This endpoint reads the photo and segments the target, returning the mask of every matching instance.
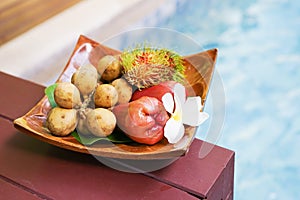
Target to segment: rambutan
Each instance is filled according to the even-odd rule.
[[[132,50],[127,50],[122,53],[120,57],[120,62],[123,67],[124,71],[124,78],[131,84],[135,86],[140,89],[147,88],[165,81],[174,81],[182,83],[184,82],[184,67],[182,57],[176,53],[171,51],[167,49],[157,49],[144,46],[143,48],[138,47]]]

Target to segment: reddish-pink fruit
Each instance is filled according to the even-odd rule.
[[[163,95],[167,93],[175,94],[174,93],[174,87],[177,82],[173,81],[166,81],[168,82],[163,82],[157,85],[153,86],[150,87],[142,90],[136,90],[133,94],[132,98],[130,99],[133,101],[140,98],[144,96],[153,97],[161,101]]]
[[[115,115],[117,119],[117,124],[120,129],[129,137],[133,140],[139,143],[147,144],[152,145],[158,142],[163,138],[164,134],[164,127],[169,117],[162,103],[158,99],[151,97],[144,96],[134,101],[128,103],[120,104],[114,107],[112,111]]]

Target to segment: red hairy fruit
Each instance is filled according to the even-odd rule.
[[[145,144],[152,145],[160,141],[164,136],[164,127],[169,117],[162,103],[158,99],[151,97],[144,96],[136,100],[123,104],[114,107],[112,111],[115,115],[117,119],[117,125],[128,137],[137,142]]]

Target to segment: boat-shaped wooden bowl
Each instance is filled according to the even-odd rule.
[[[154,145],[146,145],[134,143],[118,144],[107,142],[101,142],[88,146],[83,145],[76,140],[73,136],[59,137],[52,135],[44,125],[47,117],[47,114],[51,108],[47,98],[45,95],[30,111],[23,116],[14,120],[15,127],[23,132],[43,141],[59,147],[78,152],[85,153],[108,158],[113,158],[137,160],[171,159],[185,155],[194,138],[196,130],[196,127],[185,127],[185,136],[176,144],[169,144],[165,139]],[[190,94],[201,96],[204,105],[206,99],[213,74],[217,53],[217,49],[213,49],[191,55],[184,56],[184,64],[186,68],[186,77],[187,81],[186,88]],[[100,44],[84,36],[80,36],[75,48],[67,64],[57,81],[58,82],[65,82],[70,81],[72,75],[78,68],[80,66],[89,62],[95,65],[101,57],[108,54],[113,55],[121,53],[119,51]]]

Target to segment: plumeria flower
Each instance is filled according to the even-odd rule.
[[[194,97],[190,97],[186,98],[185,87],[181,84],[177,83],[174,87],[174,95],[167,93],[162,97],[162,101],[165,108],[167,112],[171,114],[170,118],[167,122],[164,128],[164,135],[167,139],[169,143],[177,143],[184,135],[184,124],[192,126],[198,126],[204,122],[209,116],[207,113],[199,111],[203,108],[201,101],[201,97],[198,96]]]

